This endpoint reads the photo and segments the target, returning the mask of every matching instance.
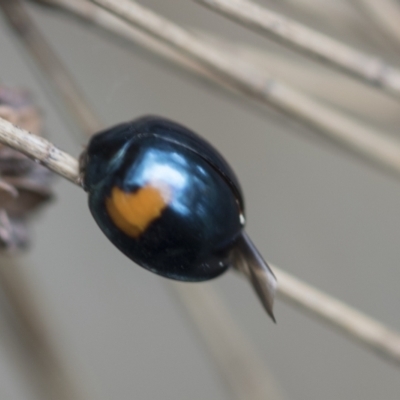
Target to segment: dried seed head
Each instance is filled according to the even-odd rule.
[[[0,145],[0,251],[12,251],[26,248],[29,243],[29,236],[27,228],[27,218],[52,197],[51,186],[53,176],[50,171],[13,149]],[[41,135],[42,119],[38,108],[34,106],[29,93],[25,90],[9,88],[0,86],[0,116],[14,124],[37,135]]]

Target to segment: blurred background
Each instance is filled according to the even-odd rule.
[[[148,114],[158,114],[180,122],[201,134],[221,151],[236,171],[244,190],[247,209],[247,230],[266,259],[305,281],[359,309],[395,329],[400,330],[400,245],[400,182],[316,135],[311,129],[270,108],[265,108],[213,86],[129,43],[116,40],[94,28],[53,10],[30,4],[29,11],[43,33],[76,80],[81,90],[107,126]],[[29,252],[17,260],[45,320],[45,329],[71,377],[95,399],[188,399],[195,400],[231,398],[206,347],[171,290],[162,279],[133,264],[111,245],[97,227],[88,210],[86,193],[58,177],[55,200],[32,221],[33,244]],[[248,283],[235,273],[228,273],[210,283],[222,296],[233,317],[270,371],[283,399],[364,399],[396,400],[400,391],[399,370],[313,319],[278,301],[275,310],[278,323],[274,325],[267,317]],[[396,137],[400,121],[399,102],[378,91],[255,34],[197,4],[183,0],[146,0],[143,4],[165,16],[208,37],[215,36],[233,46],[286,82],[313,95],[318,99]],[[387,39],[350,0],[265,0],[260,3],[369,53],[376,54],[396,65],[400,64],[398,44]],[[88,140],[62,111],[62,105],[0,15],[0,81],[3,85],[28,88],[32,92],[42,111],[48,139],[77,157]],[[0,399],[41,399],[35,389],[12,332],[7,303],[0,308]]]

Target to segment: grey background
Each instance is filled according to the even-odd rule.
[[[104,122],[109,125],[147,113],[160,114],[189,126],[212,142],[232,164],[242,183],[246,197],[248,232],[267,259],[306,281],[399,330],[400,183],[330,144],[324,142],[306,128],[269,109],[262,109],[197,80],[133,46],[116,42],[92,29],[58,14],[35,8],[33,14],[43,32],[62,58]],[[48,321],[48,328],[71,373],[81,380],[98,399],[229,399],[228,395],[209,356],[162,279],[132,264],[106,240],[89,215],[84,192],[59,178],[56,185],[57,200],[36,218],[33,225],[34,247],[23,260],[25,269]],[[394,400],[399,398],[400,387],[399,370],[324,326],[280,302],[275,306],[278,323],[275,327],[266,317],[248,284],[234,274],[229,273],[210,284],[222,294],[233,315],[273,373],[287,399],[371,399]],[[28,87],[33,91],[44,113],[48,135],[59,146],[77,156],[86,142],[75,127],[60,116],[52,90],[43,90],[41,75],[0,19],[0,79],[3,84]],[[143,3],[179,22],[275,51],[279,48],[191,2],[180,0],[149,0]],[[368,123],[385,127],[395,136],[399,125],[398,104],[375,92],[286,51],[281,51],[293,64],[308,68],[340,82],[335,88],[337,98],[346,97],[346,88],[354,86],[377,114],[357,112]],[[396,62],[395,52],[381,45],[381,38],[371,36],[361,23],[344,29],[331,20],[327,23],[306,12],[302,13],[284,2],[268,1],[269,6],[295,14],[305,22],[369,51],[375,51]],[[6,399],[29,399],[32,394],[19,373],[5,338],[0,343],[0,397]],[[312,80],[298,83],[313,86]]]

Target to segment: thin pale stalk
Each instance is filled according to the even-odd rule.
[[[249,0],[194,0],[249,28],[268,36],[268,37],[326,64],[361,80],[368,84],[380,88],[400,100],[400,70],[389,65],[381,59],[364,53],[330,37],[313,30],[293,20],[272,11]]]
[[[178,51],[139,29],[129,24],[99,7],[85,0],[36,0],[36,2],[60,8],[69,12],[73,16],[95,25],[121,38],[135,43],[149,51],[156,54],[164,59],[197,75],[199,75],[228,88],[229,84],[225,82],[217,75],[197,62],[178,52]]]
[[[363,11],[381,32],[396,45],[396,49],[400,50],[400,7],[399,3],[395,0],[351,0],[359,9]]]
[[[317,318],[343,333],[348,337],[367,348],[373,351],[380,356],[398,364],[400,363],[400,335],[396,332],[368,316],[350,307],[341,301],[327,295],[321,291],[312,287],[278,268],[272,267],[279,283],[278,298],[296,307]]]
[[[38,377],[39,390],[43,391],[47,399],[70,400],[81,400],[89,398],[86,392],[66,371],[57,350],[48,334],[46,323],[35,299],[29,284],[21,273],[21,269],[15,257],[7,257],[3,255],[0,259],[0,288],[5,295],[12,312],[13,321],[10,325],[13,329],[14,337],[24,351],[24,356],[35,371],[29,370],[30,374]]]
[[[225,81],[230,82],[231,86],[259,101],[276,107],[292,118],[295,118],[315,129],[319,133],[378,166],[399,176],[400,172],[400,142],[380,132],[362,124],[357,120],[343,114],[284,84],[271,76],[267,72],[261,71],[252,65],[233,57],[217,48],[203,41],[183,28],[132,1],[126,0],[91,0],[95,3],[173,47],[218,75]]]
[[[368,87],[358,87],[356,82],[348,87],[342,85],[342,79],[340,75],[332,75],[329,70],[319,71],[317,77],[314,70],[305,65],[292,66],[287,57],[263,49],[242,44],[232,40],[224,39],[204,31],[196,30],[195,33],[208,42],[234,57],[252,62],[260,71],[269,66],[276,71],[284,72],[294,80],[293,84],[309,94],[332,104],[353,113],[365,115],[366,118],[378,118],[378,122],[384,122],[396,115],[398,106],[396,102],[388,98],[383,108],[377,108],[377,103],[382,101],[380,95],[378,100],[372,100],[366,95]],[[56,7],[61,11],[66,11],[86,27],[90,24],[112,34],[113,38],[120,43],[128,41],[136,44],[158,57],[161,61],[165,60],[168,66],[173,65],[178,68],[188,71],[193,79],[200,79],[202,83],[209,80],[213,84],[238,95],[241,95],[227,80],[223,80],[219,75],[190,58],[145,32],[125,22],[99,7],[86,0],[36,0],[36,2]],[[313,85],[309,84],[309,79],[312,79]],[[340,93],[336,90],[341,85]]]
[[[20,0],[0,0],[0,6],[14,31],[19,37],[22,43],[26,48],[38,64],[41,70],[45,75],[47,79],[58,92],[67,108],[79,125],[81,130],[91,134],[99,130],[100,126],[97,119],[88,103],[82,100],[83,96],[64,65],[56,54],[47,43],[41,33],[32,22],[31,18],[25,9],[24,3]]]
[[[212,356],[229,386],[234,397],[238,399],[252,399],[257,400],[282,399],[282,393],[276,382],[272,377],[272,374],[260,360],[251,344],[246,338],[230,315],[229,311],[226,307],[221,298],[209,283],[198,285],[190,285],[179,282],[173,282],[172,286],[180,301],[180,305],[184,307],[190,320],[194,325],[196,334],[199,334],[206,344],[210,354]]]
[[[380,323],[334,298],[325,294],[276,267],[272,267],[278,279],[278,296],[293,305],[315,316],[341,331],[358,343],[384,358],[400,364],[400,335]],[[0,118],[0,142],[22,152],[33,159],[48,167],[47,156],[43,157],[41,141],[33,141],[29,140],[32,135]],[[53,148],[56,154],[64,153],[64,157],[55,157],[52,161],[50,169],[67,179],[79,185],[79,174],[78,161],[69,155],[63,152],[45,140],[46,148]]]
[[[5,145],[17,150],[43,165],[54,172],[75,184],[80,185],[78,160],[57,148],[53,144],[41,137],[32,134],[13,125],[0,117],[0,142]]]

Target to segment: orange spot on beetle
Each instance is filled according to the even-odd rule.
[[[106,206],[108,213],[115,225],[127,235],[132,237],[137,238],[146,230],[150,223],[159,217],[168,204],[170,194],[166,187],[147,185],[132,193],[127,193],[115,186],[111,192],[111,197],[106,199]]]

